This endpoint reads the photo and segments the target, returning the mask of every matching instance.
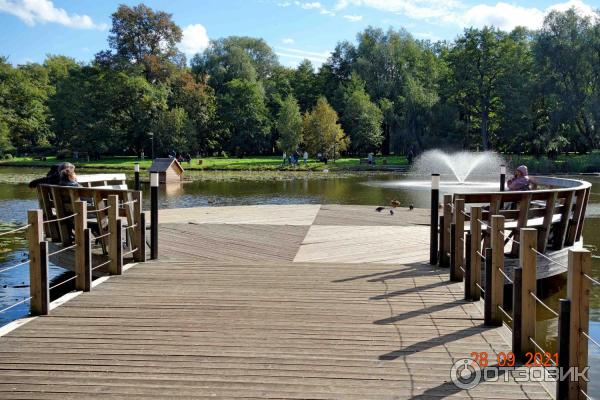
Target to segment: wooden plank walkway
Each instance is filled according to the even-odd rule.
[[[0,338],[0,399],[66,399],[88,397],[107,399],[178,398],[405,399],[477,398],[484,399],[546,399],[551,398],[539,383],[487,382],[465,392],[450,382],[449,372],[453,362],[475,351],[493,354],[510,349],[497,328],[484,328],[480,310],[474,304],[463,301],[462,284],[448,282],[447,272],[426,265],[427,248],[420,259],[391,265],[377,261],[294,262],[293,246],[300,253],[308,225],[256,225],[219,227],[212,218],[208,224],[168,223],[160,228],[165,259],[136,265],[55,309],[47,317],[39,317]],[[176,257],[182,243],[194,251]],[[176,245],[170,235],[184,237]],[[396,246],[402,246],[402,238],[395,238]],[[403,226],[381,228],[410,229]]]

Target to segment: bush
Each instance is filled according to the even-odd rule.
[[[56,155],[56,159],[59,160],[65,160],[71,158],[72,154],[71,151],[67,149],[62,149],[64,150],[59,150]]]
[[[6,153],[8,154],[4,154],[3,159],[6,160],[12,160],[13,158],[12,154]]]

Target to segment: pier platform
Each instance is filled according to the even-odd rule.
[[[472,352],[488,352],[492,366],[498,353],[511,351],[502,329],[485,327],[479,306],[463,300],[463,283],[449,283],[447,270],[428,265],[429,211],[400,209],[378,213],[371,206],[314,205],[272,205],[177,209],[160,211],[159,260],[129,265],[122,275],[100,278],[90,293],[72,293],[46,316],[29,318],[0,329],[0,398],[5,399],[149,399],[181,398],[376,399],[551,399],[546,389],[538,382],[515,382],[511,376],[466,390],[458,388],[450,379],[451,366],[459,359],[470,358]]]

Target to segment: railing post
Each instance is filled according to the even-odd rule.
[[[29,250],[30,290],[30,311],[32,315],[47,315],[49,308],[49,293],[48,270],[48,244],[44,239],[43,230],[43,214],[42,210],[28,210],[28,224],[30,224],[27,233]]]
[[[158,197],[159,175],[158,173],[153,172],[150,174],[151,180],[151,259],[158,259]]]
[[[90,263],[91,257],[91,242],[89,229],[87,227],[87,203],[84,201],[75,201],[75,211],[76,214],[75,219],[75,268],[76,278],[75,285],[77,290],[89,291],[91,287],[91,267]]]
[[[471,233],[467,233],[465,236],[465,264],[464,262],[465,267],[464,280],[465,278],[464,287],[464,292],[465,300],[469,301],[472,300],[472,286],[471,256],[471,252],[470,250],[472,245],[471,242]]]
[[[484,298],[484,325],[490,326],[493,325],[492,316],[492,286],[493,282],[492,277],[492,248],[485,248],[485,280],[484,291],[485,289]]]
[[[445,239],[444,230],[444,216],[442,215],[443,216],[439,216],[439,238],[438,242],[439,248],[438,255],[439,253],[438,260],[438,266],[441,267],[445,267],[444,263],[446,258],[444,252],[444,237]]]
[[[537,244],[537,230],[534,228],[521,228],[519,236],[521,241],[519,249],[519,264],[522,271],[521,286],[521,299],[520,312],[521,316],[520,349],[520,354],[514,354],[518,359],[522,360],[527,352],[535,353],[536,349],[531,339],[535,340],[536,328],[536,301],[531,294],[536,294],[537,280],[536,281],[537,265],[537,256],[534,250]]]
[[[438,236],[439,194],[440,174],[431,174],[431,205],[430,228],[430,265],[434,265],[437,264],[438,256],[438,244],[437,242]]]
[[[464,254],[465,250],[464,235],[464,224],[465,220],[464,211],[464,199],[460,199],[456,198],[454,204],[454,215],[455,231],[454,254],[454,259],[455,263],[454,272],[455,273],[453,281],[462,281],[464,276],[463,272],[464,266]]]
[[[450,253],[449,266],[450,270],[449,273],[450,281],[458,281],[456,271],[456,230],[456,226],[453,222],[450,225]]]
[[[141,253],[146,250],[142,248],[141,235],[142,226],[141,221],[142,209],[142,194],[139,190],[133,193],[132,200],[134,201],[133,206],[133,222],[135,226],[132,233],[133,241],[133,247],[137,249],[137,250],[133,252],[133,257],[134,261],[139,262],[145,261],[145,253]]]
[[[512,324],[512,351],[516,358],[521,360],[524,353],[522,350],[522,322],[523,318],[522,313],[522,288],[523,270],[520,266],[513,269],[513,302],[512,315],[513,319]]]
[[[566,373],[568,371],[570,364],[569,346],[570,338],[570,321],[571,301],[568,299],[560,299],[559,304],[558,331],[558,359],[559,375],[557,380],[556,395],[556,399],[568,399],[569,387],[569,378],[563,375],[561,380],[562,372]]]
[[[467,247],[466,251],[470,253],[470,287],[471,299],[474,301],[478,301],[481,296],[481,291],[477,285],[481,280],[481,259],[478,253],[481,245],[482,234],[481,233],[481,225],[480,221],[482,217],[482,210],[480,206],[471,207],[470,234],[471,237],[470,242],[470,247]]]
[[[109,230],[110,234],[109,241],[109,255],[110,261],[108,271],[111,274],[116,275],[120,275],[122,270],[122,232],[121,230],[122,222],[119,216],[119,199],[117,195],[108,195],[108,204]]]
[[[140,215],[140,219],[139,221],[140,225],[139,238],[139,262],[146,262],[146,214],[142,211]]]
[[[588,339],[581,332],[589,333],[589,305],[591,286],[589,279],[585,278],[584,274],[591,275],[591,253],[583,249],[569,249],[568,254],[568,286],[567,291],[571,306],[570,314],[571,318],[569,337],[569,359],[570,367],[577,367],[580,374],[588,364]],[[568,399],[582,399],[585,397],[579,392],[582,390],[587,393],[587,382],[581,377],[578,382],[574,382],[571,378],[569,381],[569,394]]]
[[[443,260],[443,267],[448,268],[450,265],[449,255],[451,246],[450,245],[450,225],[452,221],[452,211],[451,207],[452,201],[452,195],[447,194],[443,196],[443,211],[444,217],[443,224],[443,233],[444,237],[443,242],[444,247],[441,256]]]
[[[503,234],[504,230],[504,216],[498,215],[493,215],[491,219],[492,227],[490,234],[491,238],[492,259],[491,272],[491,292],[488,293],[486,288],[486,301],[489,293],[491,304],[491,315],[490,324],[494,326],[501,326],[503,313],[498,309],[504,305],[504,286],[505,280],[502,274],[504,271],[504,238]]]

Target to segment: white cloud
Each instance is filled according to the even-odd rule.
[[[373,8],[381,11],[395,13],[405,15],[411,18],[419,19],[434,18],[442,18],[450,14],[455,10],[463,7],[459,1],[455,0],[338,0],[334,8],[338,11],[346,8],[350,6],[363,6]]]
[[[329,15],[335,15],[335,13],[326,8],[322,3],[318,2],[302,2],[297,0],[293,2],[297,6],[303,9],[310,10],[315,10],[319,11],[320,14]]]
[[[560,11],[565,11],[571,8],[575,8],[578,13],[585,16],[596,17],[593,8],[579,0],[570,0],[569,2],[554,4],[543,10],[534,7],[530,8],[518,6],[502,2],[499,2],[493,6],[483,5],[477,5],[469,9],[462,15],[457,16],[457,22],[463,26],[470,26],[481,27],[485,25],[492,25],[501,29],[509,31],[518,26],[522,26],[532,29],[538,29],[542,27],[545,16],[553,10]]]
[[[503,30],[511,30],[518,26],[524,26],[533,28],[537,28],[541,26],[543,22],[545,13],[537,8],[527,8],[501,2],[491,6],[483,4],[477,5],[469,9],[462,15],[456,16],[456,22],[463,26],[471,27],[469,26],[481,27],[485,25],[492,25]]]
[[[293,44],[295,42],[294,39],[290,38],[283,38],[281,41],[282,43],[287,44]]]
[[[183,36],[182,40],[180,44],[180,48],[186,55],[190,56],[203,51],[209,46],[210,42],[207,32],[204,26],[200,24],[193,24],[185,27],[182,32]]]
[[[92,18],[87,15],[69,14],[64,9],[55,7],[52,1],[48,0],[0,0],[0,11],[14,15],[30,26],[34,26],[39,23],[41,24],[48,23],[57,23],[66,27],[82,29],[107,29],[107,24],[97,24],[93,22]]]
[[[595,18],[597,17],[593,7],[579,0],[571,0],[564,3],[561,3],[550,6],[546,11],[549,12],[554,10],[563,12],[571,8],[575,8],[577,12],[581,15],[587,16]]]
[[[358,22],[362,20],[363,18],[363,16],[359,15],[344,15],[343,18],[344,18],[351,22]]]
[[[292,3],[288,1],[280,3],[278,3],[276,4],[280,7],[287,7],[291,5]]]
[[[403,15],[413,19],[454,24],[464,27],[481,27],[485,25],[493,25],[504,30],[511,30],[517,26],[524,26],[531,29],[537,29],[541,27],[545,16],[553,10],[564,11],[573,7],[582,15],[596,17],[593,7],[580,0],[570,0],[552,5],[544,9],[520,6],[500,1],[492,5],[480,3],[473,6],[467,6],[459,0],[337,0],[334,10],[341,11],[351,6],[358,7],[369,7],[385,12]]]

